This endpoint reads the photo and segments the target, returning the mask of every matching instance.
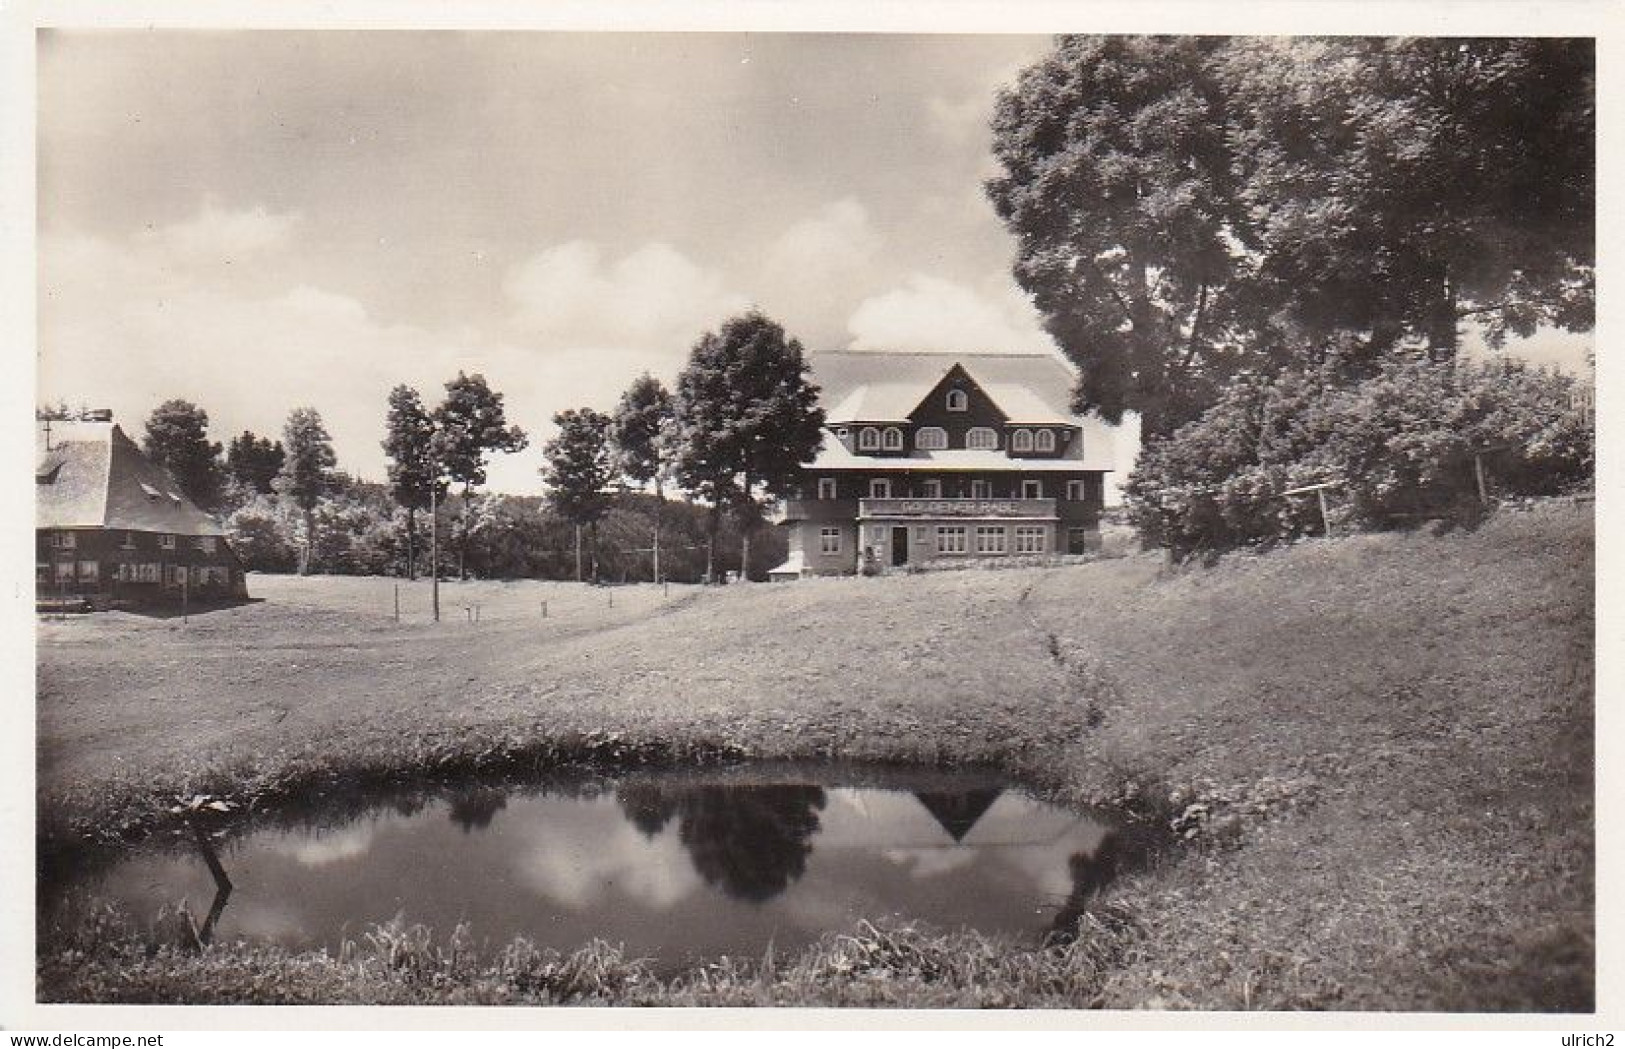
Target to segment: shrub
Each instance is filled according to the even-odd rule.
[[[1393,359],[1362,379],[1344,381],[1334,366],[1267,379],[1252,375],[1233,382],[1211,411],[1164,440],[1148,446],[1126,487],[1130,519],[1147,543],[1170,549],[1175,559],[1273,543],[1322,530],[1317,500],[1281,496],[1287,490],[1324,481],[1342,482],[1334,494],[1337,520],[1359,527],[1385,528],[1426,519],[1466,521],[1482,513],[1474,461],[1480,455],[1493,494],[1548,495],[1591,477],[1595,438],[1589,417],[1574,406],[1574,379],[1510,362],[1479,365],[1434,363],[1424,359]]]

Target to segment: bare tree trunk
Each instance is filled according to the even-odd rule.
[[[458,574],[460,581],[466,581],[466,556],[469,537],[469,521],[468,516],[471,503],[471,486],[464,484],[462,504],[459,512]]]
[[[408,548],[408,560],[407,564],[409,581],[415,581],[415,509],[408,506],[408,526],[407,530]]]
[[[574,529],[575,580],[579,583],[583,581],[583,571],[581,526],[575,523]]]
[[[656,486],[657,504],[655,514],[653,544],[653,581],[658,584],[662,579],[660,559],[662,522],[665,500],[661,484],[657,481]]]
[[[312,507],[305,507],[303,511],[305,530],[305,541],[302,547],[298,575],[303,576],[308,575],[312,558],[314,538],[314,513]]]
[[[600,581],[599,556],[599,529],[597,520],[593,520],[589,528],[590,548],[590,563],[592,580],[596,586]]]
[[[715,581],[715,558],[717,541],[720,524],[720,505],[713,502],[708,519],[708,536],[705,581],[710,583]]]

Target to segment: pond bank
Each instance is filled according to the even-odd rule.
[[[1592,996],[1592,527],[1589,514],[1559,505],[1496,516],[1475,534],[1361,536],[1170,574],[1149,556],[1066,568],[745,587],[683,595],[650,587],[617,589],[614,609],[598,593],[556,590],[545,621],[524,585],[472,584],[487,609],[480,624],[393,622],[357,593],[369,580],[255,580],[266,601],[174,630],[116,616],[41,626],[41,839],[46,848],[146,833],[172,794],[202,792],[243,799],[435,769],[446,772],[589,756],[598,761],[749,757],[993,763],[1063,801],[1127,802],[1198,846],[1114,886],[1102,899],[1100,926],[1067,949],[1031,950],[904,930],[880,930],[889,947],[865,947],[861,931],[737,980],[761,1001],[812,1005],[868,1002],[843,972],[890,985],[881,1004],[994,1004],[1185,1008],[1584,1009]],[[67,1001],[143,992],[159,1000],[530,1000],[470,959],[469,977],[412,982],[384,962],[231,948],[130,962],[114,933],[92,929],[93,949],[64,937],[41,942],[42,991]],[[697,973],[687,983],[625,982],[584,1000],[701,1002]]]

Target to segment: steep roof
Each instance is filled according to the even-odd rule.
[[[821,386],[821,400],[831,422],[862,421],[903,421],[956,362],[961,365],[1014,423],[1077,424],[1069,403],[1077,373],[1058,355],[1038,353],[1025,354],[852,351],[816,352],[809,357],[814,380]]]
[[[223,536],[223,528],[185,496],[167,470],[151,462],[115,423],[51,422],[51,449],[45,449],[42,432],[36,470],[36,527],[41,528],[100,527],[112,529],[203,536]]]

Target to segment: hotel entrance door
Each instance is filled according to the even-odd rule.
[[[891,543],[891,565],[896,566],[902,566],[908,563],[909,528],[898,526],[892,528]]]

